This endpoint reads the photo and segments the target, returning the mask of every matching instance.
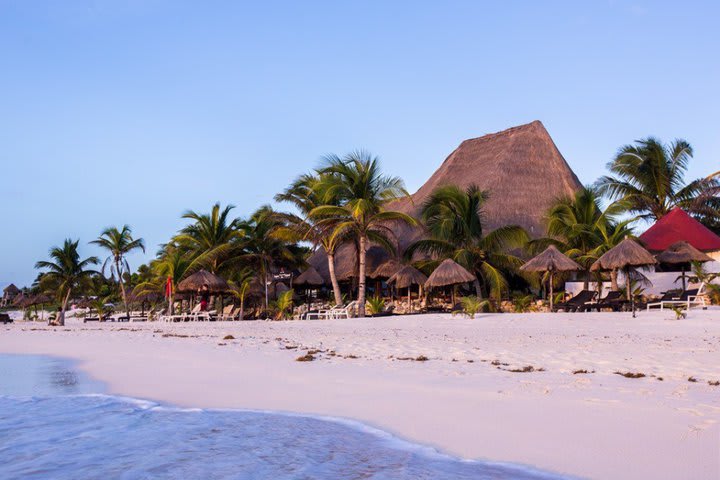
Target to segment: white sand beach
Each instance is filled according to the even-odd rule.
[[[474,320],[441,315],[324,321],[284,322],[83,324],[71,319],[63,329],[21,322],[0,327],[0,353],[55,354],[80,360],[80,367],[107,384],[111,393],[170,402],[181,406],[262,409],[327,415],[356,419],[406,438],[461,457],[520,463],[565,474],[594,479],[720,479],[720,387],[710,383],[720,381],[720,310],[693,311],[687,320],[676,321],[672,312],[641,313],[635,320],[625,313],[478,315]],[[644,378],[626,378],[614,372],[644,373]],[[310,351],[315,361],[295,361]]]

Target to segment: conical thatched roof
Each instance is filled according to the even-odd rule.
[[[700,251],[685,241],[681,241],[673,244],[666,250],[656,256],[656,258],[659,262],[671,264],[679,264],[693,262],[706,262],[714,260],[711,257]]]
[[[373,279],[386,278],[390,278],[404,266],[397,261],[393,259],[389,259],[378,266],[368,277]]]
[[[394,283],[397,288],[407,288],[413,285],[424,285],[428,278],[427,276],[412,266],[404,266],[388,279],[387,283]]]
[[[653,256],[638,243],[630,238],[626,238],[619,244],[611,249],[600,257],[591,267],[591,271],[606,270],[623,269],[629,266],[643,266],[656,264],[657,262]]]
[[[229,290],[229,287],[226,281],[220,277],[212,273],[205,270],[201,270],[184,279],[178,284],[177,289],[179,291],[191,292],[199,290],[205,285],[207,285],[209,291],[215,293],[224,292]]]
[[[323,279],[314,267],[311,266],[303,272],[293,281],[293,285],[302,286],[321,286],[325,283]]]
[[[502,226],[517,224],[525,228],[533,238],[545,235],[545,213],[558,197],[572,196],[582,185],[557,148],[541,121],[534,122],[480,137],[463,141],[445,160],[426,182],[409,198],[395,201],[388,207],[419,218],[419,213],[425,201],[437,186],[455,184],[464,189],[474,183],[491,194],[484,207],[484,230],[489,231]],[[401,254],[411,243],[424,236],[421,228],[402,225],[392,225]],[[335,261],[336,271],[343,274],[354,271],[355,249],[353,245],[344,245],[336,252]],[[367,271],[372,272],[390,257],[380,247],[374,246],[367,251]],[[328,283],[329,279],[326,256],[323,250],[318,250],[309,261]]]
[[[44,304],[53,303],[54,300],[49,295],[41,293],[40,293],[33,296],[29,299],[29,305],[37,305]]]
[[[20,293],[21,293],[20,289],[15,285],[11,283],[11,284],[4,288],[3,292],[10,295],[16,295]]]
[[[477,278],[463,267],[450,259],[446,259],[435,269],[425,283],[425,287],[429,288],[472,282]]]
[[[550,245],[547,249],[520,267],[520,270],[531,272],[566,271],[573,271],[582,270],[582,267],[558,250],[554,245]]]

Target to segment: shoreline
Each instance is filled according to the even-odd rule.
[[[309,322],[253,322],[178,324],[157,323],[84,325],[76,322],[57,329],[22,322],[0,329],[0,350],[4,353],[51,354],[78,360],[77,367],[108,386],[108,394],[141,398],[182,407],[253,410],[347,419],[387,433],[396,438],[457,457],[588,478],[678,478],[679,474],[693,478],[713,478],[720,469],[720,407],[715,407],[720,388],[702,383],[720,379],[720,369],[716,361],[720,347],[719,311],[696,312],[684,323],[671,322],[654,312],[631,321],[621,314],[524,314],[481,315],[472,320],[435,315]],[[643,371],[647,378],[628,379],[612,373],[616,369]],[[318,349],[313,362],[295,362],[297,356]],[[573,375],[573,368],[586,368],[597,373]],[[639,340],[647,345],[641,353],[633,350]],[[685,374],[697,376],[698,382],[687,382]],[[407,360],[425,355],[429,361]],[[530,365],[535,371],[517,372]]]

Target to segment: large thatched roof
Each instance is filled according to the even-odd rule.
[[[554,245],[550,245],[546,250],[524,264],[520,269],[524,271],[533,272],[564,271],[573,271],[582,270],[582,267],[558,250]]]
[[[530,123],[480,137],[463,141],[445,160],[423,185],[409,198],[396,201],[388,207],[418,217],[424,202],[438,186],[452,184],[465,188],[474,183],[491,195],[484,207],[484,227],[489,230],[508,225],[516,224],[526,228],[533,238],[545,235],[545,213],[557,198],[573,195],[582,185],[555,145],[552,139],[540,121]],[[345,277],[356,269],[355,250],[353,245],[345,245],[336,252],[336,272]],[[424,234],[420,228],[397,225],[393,227],[400,252]],[[377,246],[369,248],[367,255],[367,272],[371,273],[390,257]],[[321,249],[311,257],[310,262],[328,282],[329,278],[326,256]]]
[[[21,292],[19,288],[15,285],[11,283],[11,284],[4,288],[3,292],[10,295],[16,295],[20,293]]]
[[[388,279],[388,283],[395,283],[396,288],[407,288],[412,285],[424,285],[428,278],[427,276],[418,270],[411,266],[404,266]]]
[[[214,274],[205,270],[200,270],[187,277],[178,284],[177,290],[181,292],[193,292],[203,288],[204,285],[207,285],[209,291],[215,293],[229,291],[229,286],[225,280]]]
[[[445,259],[432,273],[425,283],[426,288],[436,287],[466,283],[474,281],[476,277],[460,265],[451,259]]]
[[[591,267],[592,271],[606,270],[623,269],[629,266],[644,266],[656,264],[657,262],[651,253],[644,249],[639,243],[632,239],[627,238],[611,249],[600,257]]]
[[[323,279],[314,267],[310,266],[303,272],[293,281],[293,285],[302,286],[321,286],[325,283]]]
[[[368,277],[374,279],[387,278],[391,277],[403,267],[397,260],[392,259],[388,259],[379,265]]]
[[[711,257],[700,251],[685,241],[681,241],[673,244],[666,250],[656,256],[656,258],[659,262],[671,264],[679,264],[693,262],[706,262],[714,260]]]

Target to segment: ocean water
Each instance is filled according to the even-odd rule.
[[[49,357],[0,355],[0,479],[189,479],[510,479],[527,480],[567,478],[518,466],[463,460],[438,453],[432,449],[400,440],[386,433],[349,421],[277,413],[230,410],[184,409],[142,400],[103,395],[104,386],[85,377],[68,361]]]

